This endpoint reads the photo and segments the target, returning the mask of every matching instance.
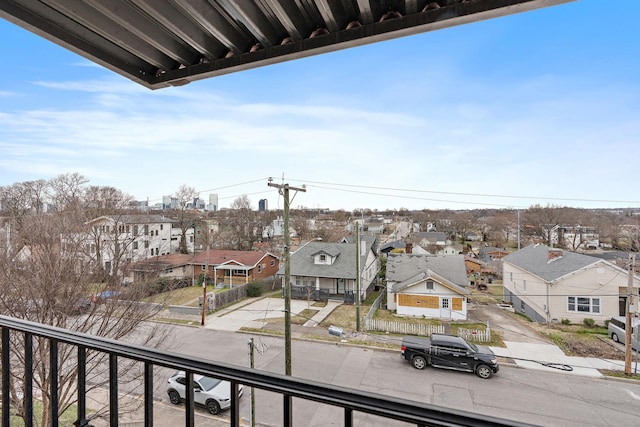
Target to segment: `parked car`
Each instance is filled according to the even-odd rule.
[[[194,402],[203,406],[212,414],[219,414],[221,411],[229,408],[231,404],[231,385],[228,381],[194,374]],[[168,380],[169,385],[167,392],[171,403],[177,405],[186,399],[186,375],[184,371],[178,371],[171,376]],[[239,398],[243,393],[243,386],[239,385]]]
[[[625,339],[626,329],[626,318],[621,316],[614,316],[609,320],[608,325],[608,334],[615,342],[619,342],[624,343],[626,338]],[[636,318],[632,318],[632,339],[631,341],[632,349],[636,350],[640,349],[640,340],[638,334],[638,326],[640,326],[640,319]]]
[[[457,336],[442,334],[433,334],[430,338],[407,336],[403,337],[401,351],[403,358],[411,363],[413,367],[420,370],[430,365],[435,367],[476,373],[480,378],[489,379],[493,374],[498,372],[499,368],[495,354],[487,347],[475,345]]]
[[[110,290],[106,290],[94,295],[92,299],[94,303],[98,304],[103,303],[112,298],[116,298],[121,293],[116,291]]]
[[[73,315],[77,315],[85,313],[91,310],[92,304],[91,305],[91,300],[88,298],[83,298],[79,299],[73,303],[72,307],[70,307],[69,314]]]

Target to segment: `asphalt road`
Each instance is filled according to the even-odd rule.
[[[295,376],[440,406],[506,418],[544,426],[637,426],[639,417],[640,384],[544,372],[503,365],[500,372],[489,380],[483,380],[472,374],[430,368],[419,372],[402,360],[398,352],[381,351],[349,346],[294,340],[292,369]],[[171,339],[167,344],[168,350],[218,361],[249,366],[247,341],[251,335],[180,326],[168,326],[171,330]],[[343,425],[342,412],[316,403],[294,399],[294,424],[302,426]],[[154,408],[156,426],[170,426],[184,424],[183,407],[171,407],[166,396],[166,379],[171,372],[158,369],[155,386],[157,403]],[[284,343],[281,337],[255,337],[257,347],[263,352],[255,354],[256,369],[284,373]],[[256,420],[260,426],[282,425],[282,399],[280,395],[258,390],[256,394]],[[211,417],[202,409],[198,409],[198,425],[224,425],[229,416]],[[357,413],[355,425],[405,425],[400,423],[394,424]],[[249,419],[249,396],[247,392],[241,402],[241,418]]]

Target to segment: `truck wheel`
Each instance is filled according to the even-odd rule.
[[[476,375],[483,379],[487,379],[491,377],[493,372],[491,368],[487,365],[483,364],[481,364],[476,367]]]
[[[426,359],[422,356],[414,356],[412,359],[412,363],[413,367],[419,370],[420,370],[424,369],[427,365]]]

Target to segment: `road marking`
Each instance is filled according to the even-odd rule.
[[[636,400],[640,400],[640,396],[636,394],[631,391],[625,389],[625,390],[632,398]]]

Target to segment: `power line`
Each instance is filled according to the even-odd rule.
[[[604,203],[619,203],[640,204],[640,201],[620,200],[594,199],[565,198],[553,197],[525,196],[493,194],[479,193],[471,193],[453,192],[430,190],[425,190],[407,189],[390,187],[370,186],[351,184],[333,183],[308,180],[304,180],[305,183],[313,184],[330,185],[342,187],[362,188],[375,190],[396,191],[422,193],[462,196],[488,197],[499,198],[530,199],[565,201],[597,202]],[[302,181],[295,179],[289,179],[292,181]],[[437,200],[440,201],[447,201],[445,200]]]

